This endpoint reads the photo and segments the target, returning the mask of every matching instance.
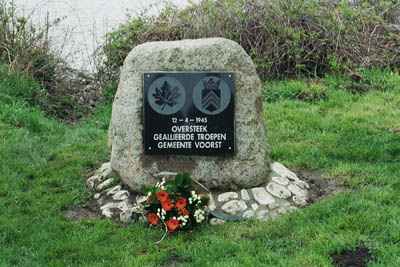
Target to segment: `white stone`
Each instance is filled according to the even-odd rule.
[[[248,218],[254,217],[255,213],[253,210],[248,210],[243,213],[243,217]]]
[[[127,210],[120,213],[120,220],[125,223],[128,223],[132,221],[131,216],[132,218],[132,210]]]
[[[115,194],[114,194],[112,198],[115,200],[120,201],[124,200],[128,198],[129,198],[130,194],[128,191],[124,190],[121,190],[119,191]]]
[[[279,198],[284,199],[288,198],[291,196],[291,192],[287,189],[281,185],[279,185],[273,182],[270,182],[266,187],[268,192],[274,196]]]
[[[273,171],[277,174],[282,177],[284,177],[288,178],[292,180],[299,180],[299,179],[295,173],[291,171],[281,164],[277,162],[276,162],[274,163],[273,163],[271,167],[272,167],[272,171]]]
[[[191,177],[211,190],[235,191],[240,189],[260,186],[268,181],[271,166],[264,114],[262,106],[262,95],[261,84],[251,59],[242,47],[233,41],[221,38],[202,39],[162,42],[149,42],[135,46],[126,58],[122,67],[118,88],[114,100],[109,131],[109,145],[111,149],[111,166],[118,174],[122,181],[134,191],[139,191],[141,187],[153,185],[160,180],[155,175],[165,171],[170,172],[180,172],[184,170],[190,173]],[[235,109],[235,153],[228,157],[217,157],[203,156],[183,157],[179,155],[168,155],[157,157],[145,154],[143,144],[144,140],[143,109],[144,97],[143,86],[144,72],[153,72],[155,71],[187,71],[221,72],[228,71],[234,73],[235,91],[234,105]]]
[[[276,182],[278,184],[285,186],[289,184],[289,180],[287,178],[279,176],[274,176],[273,178],[272,176],[272,181]]]
[[[120,186],[122,185],[118,185],[114,186],[106,190],[108,196],[109,195],[113,195],[120,191],[122,187]]]
[[[246,201],[250,200],[250,197],[246,189],[242,189],[241,192],[241,198]]]
[[[94,199],[99,199],[100,197],[100,193],[96,193],[94,196]]]
[[[103,164],[102,165],[98,170],[98,172],[102,174],[102,175],[106,177],[111,174],[112,171],[111,164],[112,163],[108,162]]]
[[[294,181],[294,184],[298,185],[301,189],[305,189],[305,190],[310,188],[309,184],[301,180],[297,180],[299,181]]]
[[[103,215],[108,218],[112,218],[113,213],[108,209],[103,209],[102,211],[102,215]]]
[[[246,210],[247,208],[247,207],[246,203],[242,200],[231,200],[223,205],[221,208],[224,212],[229,213],[227,214],[235,215]]]
[[[100,184],[97,186],[97,190],[100,191],[101,191],[106,188],[113,183],[114,179],[110,178],[104,181]]]
[[[255,211],[258,209],[259,205],[255,203],[254,203],[252,204],[251,205],[252,209]]]
[[[288,188],[294,195],[307,199],[307,191],[306,191],[302,189],[298,186],[294,184],[290,184],[288,187]]]
[[[292,199],[294,204],[299,207],[303,207],[307,205],[307,202],[305,198],[297,196],[293,196],[293,198]]]
[[[259,187],[257,188],[253,188],[252,191],[254,197],[257,202],[262,205],[267,205],[271,203],[274,203],[275,201],[273,197],[267,193],[267,192],[263,187]]]
[[[100,183],[101,182],[100,178],[101,176],[97,174],[98,175],[95,175],[91,177],[86,181],[86,185],[91,189],[93,189],[96,183]]]
[[[226,202],[233,199],[237,199],[238,197],[238,193],[234,192],[227,192],[220,194],[218,197],[218,201],[221,202]]]
[[[138,196],[136,199],[136,203],[138,204],[142,204],[146,202],[147,201],[147,197],[145,196]]]
[[[210,218],[210,224],[213,225],[217,225],[226,223],[226,221],[221,219],[216,218],[212,218],[211,220]]]
[[[128,210],[132,208],[132,206],[125,201],[120,201],[122,202],[110,202],[100,207],[101,210],[105,210],[108,209],[110,210],[114,208],[118,209],[122,211],[124,211]]]
[[[256,217],[257,219],[265,221],[269,219],[269,211],[267,210],[263,210],[259,211],[256,215]]]
[[[93,189],[96,184],[100,184],[102,182],[110,175],[112,171],[111,166],[109,161],[108,163],[104,163],[97,171],[96,169],[95,175],[89,178],[86,183],[87,184],[89,188]]]
[[[125,199],[125,201],[119,202],[117,206],[117,209],[118,207],[121,211],[125,211],[133,208],[132,207]]]

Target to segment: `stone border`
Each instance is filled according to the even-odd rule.
[[[299,207],[303,207],[307,205],[309,197],[308,189],[311,188],[307,183],[299,179],[296,174],[279,163],[276,162],[272,164],[272,172],[269,178],[269,182],[263,186],[246,189],[242,189],[238,191],[224,192],[212,192],[212,199],[210,209],[224,212],[228,214],[267,221],[265,220],[273,219],[282,214],[295,210]],[[221,220],[211,220],[211,224],[221,223]]]
[[[276,162],[271,165],[272,171],[267,183],[263,186],[235,191],[222,192],[216,191],[211,192],[210,209],[223,212],[228,214],[267,221],[266,220],[273,219],[282,214],[295,210],[299,207],[303,207],[307,205],[309,200],[309,192],[310,186],[305,182],[299,179],[296,174],[288,169],[280,163]],[[126,186],[120,184],[114,185],[114,179],[110,177],[112,170],[109,162],[103,164],[86,182],[87,186],[92,190],[97,191],[94,195],[94,199],[99,207],[103,216],[125,223],[130,223],[134,205],[146,202],[145,196],[134,195]],[[161,172],[156,177],[160,179],[164,177],[166,178],[177,175],[176,173],[166,172]],[[212,218],[209,223],[213,225],[226,222],[216,218]]]

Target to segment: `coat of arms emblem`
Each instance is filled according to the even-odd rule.
[[[202,91],[202,107],[210,112],[213,112],[221,108],[221,91],[219,87],[221,80],[216,81],[212,78],[211,78],[207,81],[203,80],[204,89]]]

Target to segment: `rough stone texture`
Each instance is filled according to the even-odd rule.
[[[235,192],[230,192],[212,191],[210,197],[209,210],[221,211],[235,215],[250,218],[255,218],[261,220],[267,220],[275,218],[287,212],[290,212],[300,207],[306,206],[309,192],[306,188],[309,185],[301,180],[288,180],[288,185],[284,186],[276,184],[274,186],[281,186],[285,190],[291,189],[298,194],[286,199],[281,198],[268,193],[265,187],[258,187],[246,189],[242,189]],[[146,196],[136,195],[120,185],[115,185],[94,194],[94,199],[102,215],[111,219],[126,223],[134,222],[131,219],[132,212],[141,207],[147,200]],[[157,176],[159,180],[174,175],[164,172],[160,172]],[[212,218],[209,223],[213,225],[226,222],[216,218]],[[273,177],[277,177],[275,173],[271,173],[268,180],[268,184],[273,183]],[[95,181],[93,189],[98,187],[100,180],[91,179]],[[108,179],[109,174],[102,179]],[[99,171],[95,171],[95,175],[98,175]],[[93,185],[88,183],[89,188]],[[143,219],[143,216],[138,219]]]
[[[106,180],[102,182],[102,183],[97,186],[97,190],[100,191],[106,188],[112,184],[113,183],[113,179],[111,178],[110,178]]]
[[[262,105],[260,81],[253,66],[253,62],[243,49],[235,42],[221,38],[190,40],[167,42],[153,42],[140,45],[135,47],[128,56],[121,71],[120,83],[113,104],[112,117],[109,130],[109,144],[112,150],[111,157],[111,165],[121,178],[123,182],[133,190],[138,191],[143,186],[149,186],[157,182],[155,175],[161,171],[176,172],[189,172],[192,177],[211,189],[235,190],[258,186],[266,183],[270,172],[269,148],[267,143],[265,123]],[[144,154],[143,141],[143,90],[142,85],[143,74],[147,71],[230,71],[235,72],[235,154],[231,156],[187,156],[171,155],[149,156]]]
[[[122,185],[117,185],[115,186],[110,188],[105,191],[107,195],[111,195],[115,194],[120,191],[122,187],[120,186]]]
[[[292,198],[295,205],[301,207],[306,206],[307,204],[307,203],[306,199],[298,196],[293,196],[293,198]]]
[[[243,217],[249,218],[254,217],[255,213],[253,210],[248,210],[243,213]]]
[[[117,200],[121,201],[126,199],[129,198],[130,194],[128,191],[124,190],[121,190],[111,197],[114,198],[112,199],[119,201]]]
[[[241,191],[241,195],[242,199],[247,201],[250,200],[250,197],[246,189],[242,189]]]
[[[103,182],[107,176],[108,177],[111,174],[112,170],[111,165],[108,161],[107,163],[104,163],[95,173],[95,175],[94,175],[88,179],[86,183],[89,188],[92,189],[95,187],[95,184],[99,184]]]
[[[288,187],[289,190],[295,195],[303,198],[307,198],[307,193],[306,191],[302,189],[298,186],[294,184],[290,184]]]
[[[308,189],[310,188],[309,184],[303,181],[299,180],[297,181],[294,182],[294,184],[298,185],[300,188],[304,189]]]
[[[274,196],[278,197],[279,198],[285,199],[290,197],[291,196],[291,192],[283,186],[275,183],[273,182],[270,183],[266,186],[268,192]]]
[[[267,210],[263,210],[259,211],[256,215],[256,218],[260,220],[264,220],[265,221],[269,219],[269,211]]]
[[[262,205],[267,205],[271,203],[274,203],[275,201],[273,197],[267,193],[267,192],[263,187],[259,187],[257,188],[253,188],[252,191],[254,197],[257,202]]]
[[[291,179],[281,176],[274,171],[270,175],[266,184],[261,187],[256,187],[227,192],[212,191],[211,194],[216,201],[212,204],[216,211],[221,211],[225,212],[222,207],[228,202],[233,200],[229,196],[234,197],[235,203],[242,201],[247,205],[247,208],[242,210],[238,208],[235,211],[235,215],[249,218],[252,217],[262,220],[266,220],[275,218],[283,214],[297,209],[297,207],[303,207],[308,204],[307,197],[300,197],[292,193],[289,189],[289,187],[298,194],[308,196],[308,189],[304,189],[309,185],[305,182],[299,179],[294,179],[297,175],[279,163],[272,164],[279,167],[275,169],[283,175],[288,175],[292,177]]]
[[[218,201],[223,202],[225,202],[233,199],[237,199],[238,197],[238,193],[234,192],[225,192],[227,193],[223,193],[218,196]]]
[[[279,176],[288,178],[292,180],[299,180],[299,179],[295,173],[291,171],[281,164],[277,162],[274,162],[271,167],[274,172],[279,175]]]
[[[276,202],[268,204],[268,208],[271,210],[275,209],[281,206],[277,203]]]
[[[221,208],[223,211],[229,214],[235,215],[246,210],[247,208],[247,207],[246,203],[242,200],[231,200],[223,205]]]
[[[278,176],[274,176],[273,178],[272,176],[272,181],[278,184],[285,186],[289,184],[289,180],[287,178]]]

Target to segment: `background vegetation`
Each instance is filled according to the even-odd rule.
[[[237,41],[253,59],[259,75],[263,80],[278,79],[299,76],[317,77],[326,72],[357,73],[359,68],[380,67],[396,68],[400,66],[400,27],[398,23],[400,15],[400,6],[398,1],[355,1],[351,5],[349,1],[307,0],[280,0],[266,1],[224,0],[214,1],[210,0],[191,5],[183,10],[168,4],[159,16],[151,17],[145,16],[134,18],[107,35],[107,41],[100,51],[106,55],[106,59],[100,66],[101,74],[105,80],[118,81],[119,69],[130,50],[135,46],[142,43],[152,41],[189,39],[212,37],[223,37]]]
[[[87,108],[82,105],[77,99],[83,94],[76,91],[82,87],[79,83],[71,84],[75,73],[70,69],[64,59],[60,57],[61,51],[57,51],[53,48],[50,33],[51,29],[59,23],[61,19],[55,19],[53,22],[48,19],[40,26],[32,24],[30,16],[22,14],[12,0],[0,0],[0,65],[7,65],[8,71],[19,75],[24,75],[39,83],[31,88],[20,87],[14,93],[19,99],[23,98],[31,105],[39,107],[49,116],[56,117],[62,120],[75,120],[87,112]],[[0,71],[6,71],[4,68]]]
[[[398,70],[398,1],[355,1],[351,4],[343,1],[269,1],[266,7],[253,7],[246,1],[205,1],[181,11],[168,5],[159,16],[133,19],[110,34],[102,51],[107,55],[98,77],[104,85],[102,103],[97,106],[92,115],[71,125],[54,118],[54,106],[69,95],[59,90],[54,99],[51,84],[56,83],[59,74],[53,71],[58,61],[43,38],[27,19],[20,23],[4,0],[0,0],[0,74],[0,266],[171,266],[175,265],[198,266],[332,266],[332,254],[361,245],[368,247],[374,256],[368,266],[400,266],[400,76]],[[140,223],[125,227],[106,219],[69,222],[61,213],[73,205],[85,206],[92,197],[84,183],[87,176],[111,155],[107,145],[107,133],[113,97],[118,79],[118,70],[126,55],[133,46],[145,41],[178,39],[197,36],[223,36],[239,41],[253,58],[260,75],[266,80],[263,87],[264,107],[272,160],[281,162],[292,169],[310,169],[323,171],[328,179],[339,179],[348,189],[343,193],[328,198],[302,209],[267,222],[252,221],[214,226],[205,226],[190,232],[169,236],[159,245],[154,244],[164,235],[162,231],[153,230]]]

